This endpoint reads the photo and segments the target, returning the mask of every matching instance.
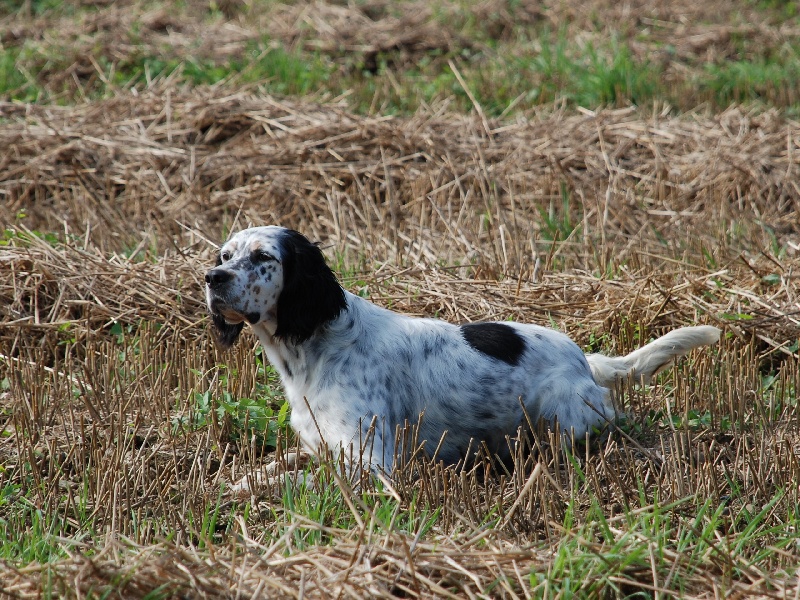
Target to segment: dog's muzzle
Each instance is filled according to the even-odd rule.
[[[222,316],[227,323],[232,324],[237,324],[242,322],[245,318],[243,314],[231,308],[225,298],[225,289],[230,282],[234,279],[234,274],[230,270],[219,268],[215,268],[208,271],[205,276],[205,280],[208,290],[208,308],[214,314]]]
[[[226,298],[225,290],[227,286],[234,278],[234,273],[229,270],[221,268],[215,268],[208,271],[205,276],[205,281],[209,291],[209,309],[213,314],[217,314],[223,317],[228,324],[237,324],[246,320],[252,325],[260,321],[261,316],[257,311],[245,313],[238,311],[231,306]]]
[[[205,283],[213,290],[218,290],[223,287],[234,278],[234,273],[229,270],[221,268],[215,268],[208,271],[205,276]]]

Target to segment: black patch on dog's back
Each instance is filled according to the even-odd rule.
[[[461,326],[462,334],[466,342],[474,349],[487,355],[505,362],[511,365],[517,365],[525,349],[525,341],[513,327],[500,323],[474,323]]]

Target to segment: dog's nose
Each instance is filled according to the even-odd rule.
[[[205,276],[205,280],[208,285],[212,287],[217,287],[230,281],[233,277],[233,273],[226,269],[216,268],[207,272]]]

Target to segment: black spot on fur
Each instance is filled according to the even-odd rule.
[[[215,340],[218,346],[223,349],[229,349],[236,341],[243,328],[243,323],[233,324],[228,324],[221,315],[215,314],[211,314],[212,324],[212,328]]]
[[[277,325],[275,337],[295,343],[301,343],[309,338],[323,325],[338,317],[346,307],[346,300],[343,290],[328,266],[320,249],[295,230],[286,230],[281,240],[281,250],[280,254],[284,272],[284,286],[277,302]]]
[[[478,420],[485,422],[493,421],[495,417],[495,413],[487,409],[481,409],[476,412],[475,415]]]
[[[524,340],[515,329],[508,325],[500,323],[474,323],[461,326],[462,334],[466,342],[474,349],[487,355],[505,362],[511,365],[517,365],[525,349],[525,344]]]
[[[293,373],[287,362],[284,360],[283,362],[282,360],[282,365],[288,377],[291,378],[293,377]]]

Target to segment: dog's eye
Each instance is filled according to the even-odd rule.
[[[225,251],[220,254],[220,258],[222,262],[226,262],[230,260],[231,256],[230,252],[226,251]]]
[[[251,257],[251,261],[256,263],[269,262],[276,261],[277,260],[275,256],[265,251],[258,251],[253,253]]]

